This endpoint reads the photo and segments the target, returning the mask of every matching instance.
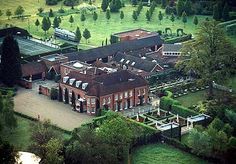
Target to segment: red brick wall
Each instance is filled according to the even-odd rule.
[[[40,85],[39,88],[39,93],[44,95],[50,97],[50,89],[46,87]]]

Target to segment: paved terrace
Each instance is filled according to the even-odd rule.
[[[40,120],[49,119],[50,119],[53,124],[55,124],[60,127],[67,130],[72,130],[77,127],[81,126],[81,124],[88,122],[92,120],[93,116],[90,116],[85,113],[78,113],[74,111],[72,111],[72,107],[67,104],[65,104],[61,102],[51,100],[47,97],[43,95],[38,94],[38,85],[45,83],[45,82],[40,81],[33,83],[33,89],[31,90],[27,90],[23,88],[19,88],[17,94],[14,99],[15,105],[15,111],[19,112],[32,117],[37,118],[39,114],[40,116]],[[51,85],[47,82],[48,84],[46,85]]]

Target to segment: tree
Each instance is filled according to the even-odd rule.
[[[35,22],[35,26],[37,27],[37,31],[38,31],[38,27],[40,24],[39,20],[37,19]]]
[[[195,38],[195,42],[186,43],[182,49],[182,53],[186,55],[190,55],[190,60],[180,62],[176,65],[180,68],[182,67],[186,71],[191,69],[194,70],[199,77],[197,80],[201,83],[209,86],[208,96],[209,100],[213,98],[213,81],[218,82],[218,83],[228,79],[235,67],[236,55],[236,49],[232,44],[226,37],[223,30],[217,26],[217,21],[206,21],[201,24],[200,29]]]
[[[58,28],[60,24],[59,21],[58,17],[55,17],[53,21],[53,28]]]
[[[16,163],[17,158],[18,156],[17,157],[17,152],[14,147],[7,142],[5,142],[0,139],[0,163],[5,164],[9,164]]]
[[[81,38],[82,38],[81,33],[79,27],[77,27],[76,30],[75,35],[76,37],[76,41],[79,42],[80,42]]]
[[[174,13],[172,13],[170,19],[172,23],[173,26],[174,24],[175,18]]]
[[[198,24],[198,17],[196,16],[194,16],[193,22],[196,27]]]
[[[38,122],[35,126],[31,127],[33,128],[33,132],[31,136],[32,143],[30,146],[30,150],[36,154],[37,154],[43,159],[45,159],[47,156],[47,145],[51,139],[59,139],[59,134],[53,129],[49,120],[47,120],[43,122]]]
[[[18,17],[22,17],[22,16],[24,12],[24,8],[23,7],[19,5],[16,9],[15,11],[15,15],[20,16]]]
[[[41,7],[39,9],[38,7],[38,12],[41,13],[45,10]]]
[[[132,16],[132,17],[135,23],[136,20],[137,21],[138,18],[137,13],[134,9]]]
[[[93,128],[89,128],[88,126],[83,126],[78,129],[75,129],[72,133],[72,138],[69,142],[65,149],[65,163],[75,164],[80,163],[111,163],[113,164],[118,163],[118,159],[116,157],[116,150],[113,145],[110,145],[104,141],[104,139],[98,136]]]
[[[69,19],[70,24],[71,22],[71,28],[74,21],[74,19],[72,15],[71,15]]]
[[[185,25],[187,22],[187,16],[185,10],[182,14],[182,22],[184,23],[184,27],[185,29]]]
[[[111,0],[109,7],[111,12],[119,12],[119,9],[122,7],[121,2],[120,0]]]
[[[11,14],[12,16],[12,13],[10,9],[7,9],[6,11],[6,15],[8,18],[9,21]]]
[[[148,22],[152,19],[151,18],[150,11],[148,9],[146,12],[146,18]]]
[[[138,2],[137,0],[131,0],[131,4],[134,6],[136,6]]]
[[[46,35],[46,33],[49,29],[50,28],[48,19],[50,18],[44,17],[42,21],[42,28],[45,33],[45,37]]]
[[[46,150],[45,156],[46,157],[42,159],[42,163],[49,163],[58,164],[62,164],[64,163],[64,159],[62,155],[63,145],[62,141],[58,139],[54,138],[51,139],[46,143],[44,147],[45,147],[45,152]]]
[[[84,24],[84,20],[85,22],[86,18],[84,14],[85,13],[82,13],[80,19],[82,23],[83,21],[83,26]]]
[[[52,8],[51,10],[50,8],[48,16],[51,17],[55,16],[54,15]]]
[[[217,4],[213,6],[213,19],[218,20],[220,20],[221,16],[220,17],[219,5]]]
[[[161,26],[161,22],[163,19],[163,15],[161,11],[159,11],[158,18],[159,22],[160,20],[160,24]]]
[[[90,32],[86,27],[85,30],[83,32],[83,36],[86,40],[86,44],[87,42],[87,41],[91,36]]]
[[[124,18],[124,12],[122,11],[120,11],[120,15],[121,23]]]
[[[99,127],[98,136],[104,139],[106,143],[110,144],[108,145],[113,145],[116,150],[117,158],[122,160],[124,164],[125,162],[125,158],[128,154],[128,148],[132,138],[133,137],[132,132],[129,128],[126,120],[120,116],[118,116],[118,117],[110,119],[109,119]]]
[[[184,8],[184,1],[182,0],[178,0],[177,3],[176,8],[178,17],[179,16],[181,16],[182,12],[183,14]]]
[[[21,79],[22,73],[20,59],[21,61],[21,57],[19,48],[18,43],[14,38],[13,36],[6,36],[3,41],[2,44],[1,49],[2,47],[1,64],[1,68],[0,70],[2,71],[1,74],[2,75],[1,79],[3,83],[10,87],[12,87]]]
[[[107,22],[108,22],[111,16],[110,15],[110,10],[108,8],[106,12],[106,16]]]
[[[224,21],[228,21],[229,19],[229,7],[227,2],[226,2],[223,9],[222,14],[222,18]]]
[[[137,15],[139,15],[140,14],[142,9],[143,9],[143,4],[144,3],[140,2],[137,8]]]
[[[161,6],[163,9],[166,8],[166,4],[167,4],[166,0],[161,0]]]
[[[98,15],[95,11],[93,14],[93,18],[94,22],[96,22],[98,18]]]
[[[190,0],[186,0],[184,4],[184,10],[188,16],[192,14],[193,13],[192,8],[191,2],[192,3]]]
[[[102,1],[101,7],[103,11],[104,13],[107,9],[109,5],[109,0],[102,0]]]

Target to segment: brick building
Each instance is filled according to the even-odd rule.
[[[66,101],[66,97],[68,97],[68,102],[72,105],[72,97],[75,97],[76,110],[82,112],[87,111],[88,114],[94,114],[100,109],[111,109],[115,111],[119,111],[128,109],[138,105],[141,105],[148,102],[148,85],[145,79],[140,76],[133,74],[126,70],[116,71],[118,72],[100,74],[88,76],[82,76],[84,75],[73,71],[70,71],[67,75],[63,77],[60,83],[60,88],[62,91],[62,97],[64,102]]]

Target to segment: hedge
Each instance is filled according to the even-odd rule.
[[[173,93],[169,91],[165,91],[166,97],[171,98],[173,95]]]
[[[172,39],[167,39],[163,42],[170,44],[182,42],[186,41],[191,40],[192,36],[192,34],[187,34],[189,35],[185,35],[180,37],[170,38]]]
[[[181,116],[185,118],[191,116],[197,115],[198,113],[183,106],[174,104],[173,103],[171,112],[175,114],[179,114]]]
[[[161,96],[160,103],[160,108],[168,111],[170,106],[175,104],[176,105],[180,105],[180,102],[169,97],[163,96],[162,98]]]

